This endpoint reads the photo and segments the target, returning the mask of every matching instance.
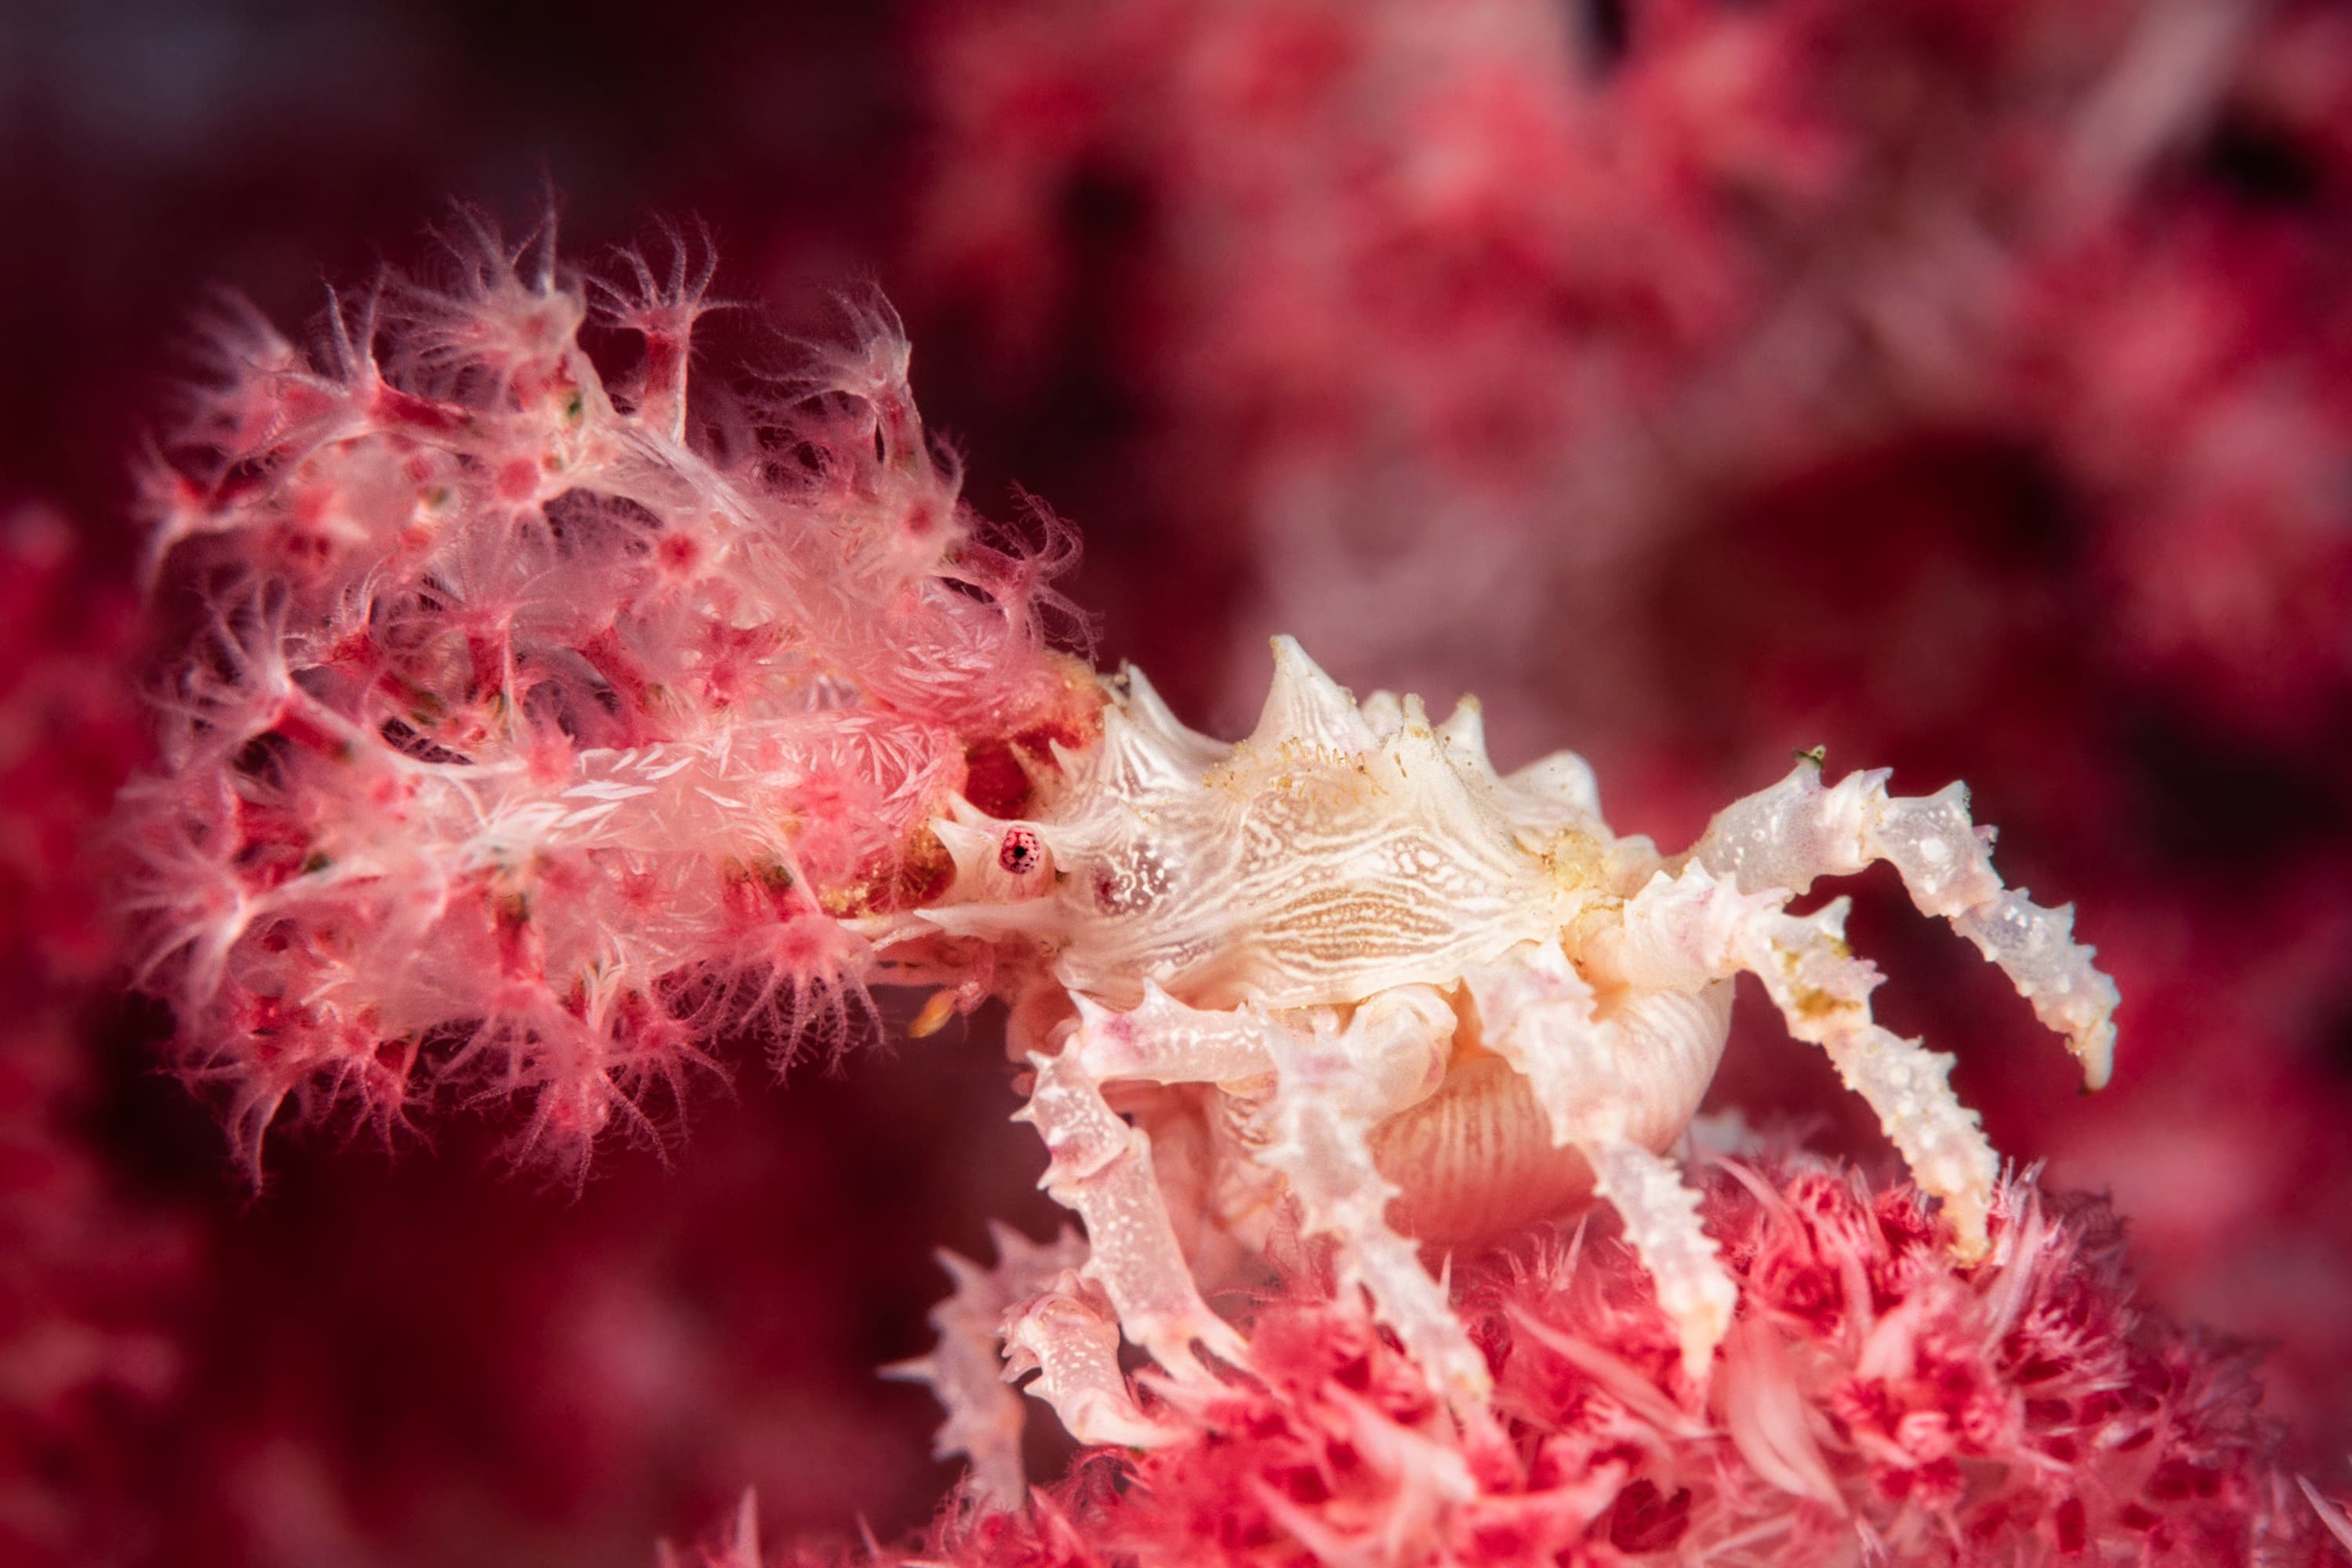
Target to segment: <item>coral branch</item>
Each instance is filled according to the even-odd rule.
[[[918,902],[945,880],[946,858],[926,826],[967,782],[968,759],[1037,729],[1082,737],[1096,699],[1042,640],[1051,575],[1071,554],[1058,524],[1026,547],[979,522],[913,413],[905,342],[886,310],[854,312],[861,340],[768,405],[698,411],[688,385],[688,332],[707,302],[710,267],[678,239],[666,275],[631,259],[612,318],[649,345],[634,390],[616,404],[577,336],[590,315],[583,285],[557,264],[549,232],[511,251],[483,219],[463,214],[446,281],[389,279],[357,306],[338,302],[312,355],[240,312],[215,332],[217,372],[148,486],[166,589],[204,597],[203,626],[162,701],[163,766],[126,791],[120,824],[145,980],[175,1005],[186,1070],[222,1088],[235,1140],[258,1179],[261,1139],[283,1107],[354,1107],[391,1126],[445,1089],[527,1104],[521,1147],[573,1168],[606,1127],[656,1130],[656,1105],[725,1034],[763,1033],[781,1055],[849,1031],[874,960],[856,920]]]

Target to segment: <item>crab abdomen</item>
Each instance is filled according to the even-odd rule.
[[[1466,1246],[1494,1240],[1540,1221],[1571,1215],[1591,1202],[1594,1183],[1591,1166],[1573,1143],[1555,1144],[1550,1120],[1527,1080],[1500,1058],[1475,1047],[1458,1051],[1437,1091],[1380,1126],[1372,1135],[1373,1154],[1382,1174],[1402,1189],[1389,1214],[1398,1229],[1430,1246]],[[1662,1152],[1682,1135],[1711,1081],[1727,1034],[1731,987],[1719,984],[1698,994],[1654,996],[1643,1000],[1643,1057],[1629,1065],[1639,1091],[1612,1106],[1636,1142]]]

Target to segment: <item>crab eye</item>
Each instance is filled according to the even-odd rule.
[[[1041,868],[1046,859],[1045,847],[1034,830],[1020,826],[1006,830],[1000,844],[999,863],[1002,869],[1017,876],[1024,876]]]

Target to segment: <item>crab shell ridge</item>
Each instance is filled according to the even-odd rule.
[[[1102,741],[1084,753],[1059,753],[1064,783],[1036,820],[1004,824],[964,806],[939,829],[959,866],[950,901],[924,912],[938,929],[1032,952],[1039,983],[1118,1008],[1138,1005],[1147,981],[1193,1008],[1256,1008],[1275,1016],[1350,1007],[1390,987],[1421,984],[1448,992],[1463,1021],[1445,1075],[1428,1096],[1383,1123],[1373,1137],[1379,1164],[1402,1190],[1396,1221],[1423,1241],[1467,1241],[1571,1209],[1591,1193],[1592,1173],[1573,1148],[1558,1148],[1527,1081],[1479,1045],[1476,1013],[1459,985],[1465,969],[1496,963],[1525,944],[1556,942],[1580,916],[1605,914],[1658,865],[1647,839],[1616,839],[1602,823],[1589,766],[1566,752],[1502,776],[1488,759],[1476,702],[1465,699],[1444,724],[1431,725],[1417,697],[1375,693],[1360,706],[1287,637],[1276,637],[1274,684],[1252,735],[1228,746],[1184,727],[1131,666],[1108,680]],[[1633,1132],[1654,1150],[1679,1136],[1713,1075],[1728,1025],[1728,985],[1670,1001],[1643,1042],[1662,1045],[1641,1076],[1654,1086]],[[1002,870],[997,847],[1020,832],[1034,833],[1051,858],[1026,885]]]

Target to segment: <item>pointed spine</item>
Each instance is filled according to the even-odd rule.
[[[1360,753],[1372,751],[1379,742],[1347,689],[1334,682],[1289,636],[1277,636],[1272,639],[1275,670],[1269,695],[1248,743],[1270,751],[1290,742],[1323,750]]]

